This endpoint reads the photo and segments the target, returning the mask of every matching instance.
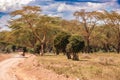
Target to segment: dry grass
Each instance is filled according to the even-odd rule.
[[[93,53],[95,54],[81,54],[79,55],[80,59],[80,61],[77,61],[67,60],[65,56],[61,55],[57,56],[53,55],[47,55],[40,57],[40,56],[38,57],[39,63],[43,65],[45,68],[55,71],[57,74],[64,75],[67,77],[72,77],[79,80],[120,80],[120,54],[116,54],[112,53],[109,54],[105,53],[95,53],[97,54]]]

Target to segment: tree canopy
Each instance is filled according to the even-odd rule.
[[[8,22],[8,27],[12,30],[8,31],[1,31],[0,34],[0,51],[10,50],[11,51],[15,51],[21,48],[26,51],[27,51],[40,54],[40,55],[44,55],[44,53],[49,52],[55,52],[58,54],[61,52],[65,54],[70,60],[72,54],[73,58],[77,60],[77,54],[81,51],[84,53],[99,52],[97,51],[108,52],[115,52],[119,53],[120,51],[120,13],[119,13],[115,11],[105,11],[107,10],[99,11],[87,11],[83,9],[79,11],[74,12],[73,16],[74,14],[75,19],[71,20],[67,20],[63,19],[60,17],[53,17],[40,13],[42,12],[41,7],[37,6],[26,6],[18,10],[16,10],[10,13],[10,14],[12,18]]]

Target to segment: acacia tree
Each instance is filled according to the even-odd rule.
[[[38,22],[41,10],[40,7],[36,6],[26,6],[24,7],[20,10],[18,10],[11,12],[11,16],[13,17],[11,21],[8,22],[11,24],[8,25],[12,30],[16,32],[20,30],[20,31],[24,31],[25,29],[29,29],[32,33],[34,36],[34,38],[37,38],[35,39],[41,42],[41,40],[39,36],[37,34],[34,27],[36,27],[36,25]],[[18,33],[20,33],[19,31]]]
[[[103,50],[105,52],[113,51],[112,45],[114,41],[113,39],[115,38],[113,38],[115,34],[109,26],[106,26],[102,24],[102,25],[95,28],[91,36],[90,42],[90,46],[91,45],[93,49],[91,50],[94,52],[101,50]]]
[[[16,30],[11,32],[11,35],[7,36],[9,37],[14,36],[13,41],[12,42],[17,45],[20,46],[22,46],[32,48],[34,47],[36,42],[37,42],[36,38],[34,38],[34,36],[32,32],[27,29],[26,30],[20,29],[22,30]],[[18,36],[19,36],[19,37],[18,38]]]
[[[115,35],[112,36],[112,41],[111,41],[113,43],[112,45],[113,45],[116,50],[119,53],[120,52],[120,14],[114,11],[109,12],[105,10],[103,12],[102,11],[99,18],[104,23],[105,26],[109,26],[111,29],[108,33],[110,33],[111,30],[112,30],[112,32],[114,32]],[[114,42],[114,43],[113,42]]]
[[[58,30],[55,31],[54,29],[56,28],[57,30],[57,25],[58,26],[60,22],[59,22],[61,19],[57,17],[51,17],[44,15],[45,16],[40,16],[39,23],[38,23],[36,28],[36,32],[40,37],[44,37],[43,38],[41,41],[41,50],[42,50],[44,50],[40,52],[46,52],[45,51],[45,50],[47,43],[51,41],[51,39],[52,41],[54,36],[55,36],[56,31],[58,31]],[[42,33],[39,32],[40,30],[41,32]],[[42,54],[44,53],[40,53]],[[44,49],[42,49],[42,48],[43,48]]]
[[[90,12],[86,12],[83,8],[81,11],[76,11],[74,14],[75,18],[76,16],[76,21],[77,19],[80,23],[82,27],[83,25],[83,29],[84,33],[83,31],[84,34],[83,35],[86,41],[86,45],[87,53],[91,52],[90,51],[90,37],[92,33],[92,32],[97,24],[98,22],[97,16],[98,18],[98,12],[94,11]]]
[[[63,20],[62,19],[61,24],[63,30],[68,32],[72,34],[80,34],[81,35],[83,33],[77,30],[82,30],[82,28],[80,24],[77,20],[69,20],[71,21],[67,20]]]
[[[5,51],[5,49],[8,44],[8,42],[6,42],[6,36],[10,33],[7,31],[1,31],[0,34],[0,51]]]
[[[10,21],[10,28],[12,28],[14,30],[18,30],[19,28],[23,29],[27,29],[31,31],[31,32],[34,36],[34,37],[37,41],[38,42],[39,42],[41,46],[41,50],[40,52],[42,56],[45,51],[45,47],[47,40],[47,36],[51,35],[49,33],[51,30],[51,26],[55,26],[57,25],[57,21],[59,21],[59,18],[55,18],[46,16],[47,15],[42,15],[40,14],[41,10],[40,7],[36,6],[27,6],[25,7],[24,7],[20,10],[19,10],[14,11],[10,14],[15,17]],[[17,23],[17,27],[16,25]]]

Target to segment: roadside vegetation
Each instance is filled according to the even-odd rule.
[[[52,52],[57,54],[55,55],[59,55],[59,53],[61,53],[65,54],[68,59],[79,60],[78,53],[80,52],[85,53],[104,52],[110,52],[119,53],[120,51],[120,14],[115,11],[113,11],[109,12],[105,10],[101,11],[93,11],[89,12],[83,9],[79,11],[74,12],[73,15],[74,15],[76,19],[72,20],[65,20],[60,17],[53,17],[45,15],[42,14],[42,10],[40,7],[36,6],[26,6],[22,8],[22,9],[14,11],[10,13],[12,19],[8,21],[8,25],[7,26],[12,30],[8,31],[1,31],[0,34],[0,51],[6,53],[14,52],[19,51],[23,51],[23,56],[24,56],[26,52],[34,53],[35,54],[39,54],[42,56],[47,52]]]
[[[68,78],[71,77],[72,77],[76,80],[120,80],[120,58],[119,60],[120,55],[119,54],[111,53],[106,54],[104,53],[85,54],[81,54],[80,52],[79,57],[80,57],[80,61],[75,61],[66,59],[65,56],[62,55],[56,56],[48,54],[43,57],[40,56],[37,58],[39,62],[40,66],[44,66],[44,68],[46,68],[55,72],[60,75],[63,75]]]
[[[47,15],[43,15],[42,13],[42,9],[40,7],[36,6],[26,6],[22,8],[22,9],[14,11],[10,13],[12,19],[8,21],[8,25],[7,26],[12,30],[8,31],[1,31],[0,34],[0,52],[3,53],[12,53],[23,52],[24,57],[26,52],[34,54],[38,56],[39,65],[40,64],[41,64],[46,68],[54,71],[58,74],[63,74],[67,77],[73,77],[79,80],[120,80],[120,54],[119,56],[120,50],[120,14],[115,11],[111,11],[109,12],[105,10],[101,11],[89,11],[89,12],[83,9],[79,11],[74,12],[73,14],[75,18],[75,19],[71,20],[67,20],[63,19],[60,17],[52,17]]]

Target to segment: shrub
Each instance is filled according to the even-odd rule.
[[[84,41],[82,37],[78,35],[74,35],[69,38],[69,43],[67,45],[66,50],[68,53],[72,53],[73,55],[73,60],[79,60],[77,53],[81,51],[79,50],[82,50],[84,47],[85,46]],[[69,57],[69,54],[68,55]]]
[[[61,33],[57,34],[54,40],[54,46],[57,54],[59,54],[59,51],[66,52],[66,51],[65,48],[66,50],[66,46],[69,42],[68,39],[70,36],[71,35],[65,32],[59,32]]]
[[[16,48],[16,46],[14,45],[12,45],[12,51],[15,52]]]
[[[34,48],[34,53],[40,54],[38,53],[40,53],[41,45],[40,43],[36,43],[35,47]]]

